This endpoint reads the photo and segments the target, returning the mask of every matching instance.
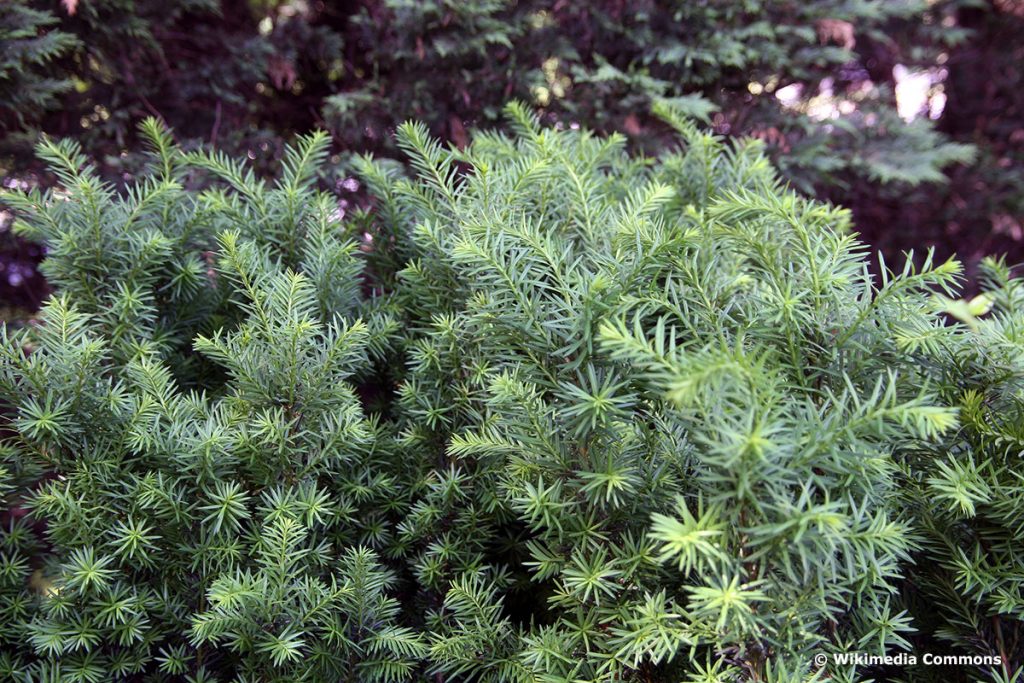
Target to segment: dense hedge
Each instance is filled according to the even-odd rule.
[[[898,652],[923,639],[935,651],[1002,657],[1002,665],[907,669],[906,676],[1012,681],[1020,666],[1020,528],[1024,291],[999,262],[987,262],[987,294],[959,301],[960,264],[931,260],[873,280],[846,211],[799,197],[780,183],[759,143],[727,144],[664,103],[658,109],[682,145],[656,159],[628,155],[625,138],[543,127],[523,105],[507,108],[512,134],[479,133],[465,149],[442,147],[418,123],[401,126],[397,140],[415,174],[364,156],[355,162],[376,203],[341,220],[334,198],[314,188],[328,152],[326,135],[309,135],[290,148],[273,183],[223,154],[182,153],[155,120],[144,124],[149,169],[121,194],[100,179],[74,142],[45,142],[39,150],[63,188],[5,195],[27,235],[48,245],[45,273],[56,290],[37,325],[6,335],[0,347],[4,435],[0,480],[7,507],[0,539],[0,671],[14,680],[332,681],[337,680],[549,681],[808,680],[818,668],[813,653]],[[882,676],[884,671],[832,663],[820,675],[850,681]]]

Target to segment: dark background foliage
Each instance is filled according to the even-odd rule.
[[[493,126],[504,103],[514,97],[531,103],[551,122],[626,133],[634,146],[657,153],[669,132],[649,114],[652,99],[668,98],[724,135],[753,135],[765,140],[786,177],[799,188],[853,209],[856,229],[894,262],[904,250],[935,246],[940,257],[957,253],[970,268],[986,253],[1006,253],[1015,264],[1024,250],[1020,62],[1024,54],[1024,4],[1016,0],[900,0],[891,2],[716,0],[694,3],[557,0],[316,1],[234,0],[16,0],[0,7],[0,168],[5,185],[48,183],[30,150],[39,133],[77,138],[107,177],[126,180],[139,168],[135,123],[149,114],[164,120],[186,147],[203,144],[251,158],[259,169],[268,169],[294,135],[320,126],[334,137],[334,182],[341,191],[351,153],[367,151],[390,156],[395,125],[411,118],[427,122],[432,133],[462,146],[471,128]],[[33,310],[46,294],[35,268],[40,249],[15,240],[1,223],[3,259],[0,299]],[[909,122],[897,115],[897,71],[928,77],[926,110]]]

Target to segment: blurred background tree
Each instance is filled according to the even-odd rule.
[[[472,128],[492,125],[509,98],[530,101],[550,123],[626,132],[635,147],[655,153],[668,141],[668,131],[649,114],[652,100],[664,97],[724,135],[749,135],[764,139],[785,176],[799,189],[853,208],[857,231],[893,260],[910,247],[936,246],[941,257],[957,251],[970,266],[990,251],[1007,252],[1014,263],[1024,254],[1022,149],[1024,138],[1018,65],[1024,55],[1024,4],[1018,0],[708,0],[696,4],[656,0],[429,0],[11,0],[0,9],[0,172],[6,185],[45,183],[28,145],[39,133],[78,138],[107,178],[128,179],[140,166],[134,123],[151,114],[167,122],[185,147],[203,144],[248,157],[267,169],[296,134],[321,126],[334,136],[333,182],[347,193],[348,158],[356,151],[392,155],[394,127],[409,117],[426,121],[433,133],[461,146]],[[33,266],[39,249],[11,239],[0,215],[5,255],[0,298],[33,309],[46,291]]]

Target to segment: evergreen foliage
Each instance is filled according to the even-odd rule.
[[[894,64],[933,66],[940,53],[965,39],[962,30],[929,31],[955,15],[962,2],[853,2],[826,0],[804,3],[721,0],[697,3],[659,2],[519,2],[488,0],[415,3],[387,0],[362,6],[346,32],[346,43],[364,46],[354,64],[363,81],[325,99],[322,115],[334,134],[351,147],[379,148],[391,139],[385,133],[409,116],[427,122],[432,132],[461,144],[466,141],[465,126],[493,124],[510,94],[531,101],[555,120],[576,121],[594,130],[643,132],[636,144],[653,151],[664,141],[646,114],[655,100],[672,99],[680,110],[709,122],[716,111],[721,130],[764,137],[787,178],[809,192],[817,187],[858,181],[901,188],[942,181],[944,168],[973,160],[973,146],[948,140],[927,118],[908,123],[896,115],[891,69]],[[782,104],[775,94],[789,85],[801,89],[793,104]],[[822,106],[835,108],[827,115],[812,111]]]
[[[143,130],[154,150],[151,174],[122,197],[98,180],[73,143],[43,143],[39,151],[60,177],[70,197],[33,193],[8,199],[32,217],[25,229],[53,247],[45,270],[60,292],[43,310],[41,327],[3,340],[3,400],[17,411],[9,426],[19,432],[7,451],[12,482],[40,481],[24,504],[46,527],[47,561],[38,570],[57,583],[38,596],[33,618],[6,622],[4,671],[71,681],[106,681],[147,671],[217,681],[217,672],[232,671],[242,680],[332,680],[356,668],[370,670],[365,680],[393,680],[422,647],[418,636],[395,624],[398,605],[386,590],[395,580],[370,548],[374,514],[388,506],[387,463],[392,457],[378,423],[363,416],[349,376],[366,370],[369,354],[389,328],[387,317],[360,303],[355,244],[340,235],[332,201],[311,188],[312,174],[323,161],[327,137],[313,134],[290,151],[279,181],[269,187],[233,161],[219,155],[182,156],[152,119]],[[11,562],[7,610],[24,609],[31,589],[22,581],[36,540],[22,523],[3,534]],[[198,194],[183,188],[184,176],[203,168],[218,180]]]
[[[174,128],[184,149],[204,142],[235,157],[250,156],[255,173],[269,178],[290,139],[317,126],[328,130],[337,144],[325,174],[348,172],[349,152],[395,155],[394,130],[404,119],[422,120],[436,137],[464,146],[473,128],[494,125],[506,100],[520,98],[539,108],[547,123],[629,133],[631,145],[651,155],[670,142],[672,133],[649,114],[652,101],[664,98],[723,134],[759,137],[787,182],[851,208],[867,241],[891,257],[920,244],[936,244],[942,256],[958,252],[971,270],[989,250],[1006,250],[1019,261],[1022,182],[1012,163],[1020,158],[1015,109],[1015,49],[1020,13],[1002,0],[792,1],[712,0],[696,3],[605,0],[517,0],[308,2],[289,0],[9,0],[0,10],[0,109],[0,181],[50,183],[30,154],[36,127],[54,136],[78,138],[104,178],[120,183],[139,171],[141,141],[133,131],[141,117],[156,116]],[[31,250],[0,235],[0,256],[18,261],[16,284],[0,283],[0,293],[33,310],[43,298]],[[932,77],[930,113],[907,123],[897,112],[894,68]],[[951,101],[935,123],[940,94]],[[952,176],[954,187],[936,188]],[[962,114],[976,110],[966,126]]]
[[[80,0],[59,9],[41,0],[13,0],[6,10],[19,38],[32,36],[32,46],[12,42],[15,59],[3,71],[32,71],[41,61],[50,62],[56,77],[12,93],[33,98],[36,110],[52,109],[60,92],[61,114],[46,121],[48,131],[80,137],[117,172],[135,121],[152,114],[172,123],[183,137],[205,139],[238,152],[250,147],[273,159],[283,148],[281,141],[320,122],[347,148],[389,151],[394,127],[409,117],[427,122],[433,133],[464,144],[469,126],[494,124],[509,97],[528,99],[554,117],[604,131],[628,129],[650,133],[647,112],[653,99],[672,98],[693,116],[722,111],[732,133],[762,135],[785,160],[783,171],[806,188],[854,179],[913,185],[941,180],[943,167],[972,159],[969,146],[951,143],[925,120],[909,126],[897,116],[883,64],[932,67],[939,52],[965,39],[962,30],[928,31],[954,15],[964,1],[879,3],[824,0],[807,3],[720,0],[682,4],[652,0],[631,3],[487,0],[426,2],[369,0],[337,6],[248,0]],[[824,89],[857,107],[835,120],[807,114]],[[804,89],[796,107],[784,107],[774,94],[789,84]],[[893,34],[910,37],[906,46],[889,37]],[[13,112],[32,109],[13,100]],[[38,27],[57,28],[35,37]]]
[[[946,303],[949,311],[966,323],[952,328],[908,322],[896,337],[898,347],[920,358],[935,357],[943,361],[929,363],[930,380],[941,389],[943,402],[958,408],[962,429],[942,448],[924,448],[908,454],[905,470],[905,492],[909,514],[918,521],[924,558],[908,575],[914,606],[921,620],[940,623],[935,636],[960,651],[976,655],[997,655],[1017,665],[993,680],[1011,680],[1024,658],[1021,587],[1024,571],[1017,548],[1021,538],[1022,495],[1019,460],[1024,440],[1022,325],[1024,318],[1024,291],[1002,261],[987,259],[982,270],[988,291],[969,302]]]
[[[102,182],[73,143],[45,141],[38,150],[61,180],[62,190],[4,195],[22,219],[20,230],[49,245],[46,273],[57,289],[37,326],[4,334],[0,369],[4,430],[0,484],[9,509],[0,540],[0,672],[23,680],[356,681],[737,681],[867,680],[878,672],[833,664],[819,672],[813,653],[906,650],[916,629],[955,641],[960,651],[997,647],[1005,666],[963,671],[1009,681],[1022,661],[1010,644],[1019,614],[1015,558],[1021,379],[1020,285],[995,261],[985,296],[956,300],[960,265],[931,259],[873,279],[845,210],[803,198],[782,184],[756,140],[731,144],[703,131],[669,102],[658,111],[681,143],[656,160],[627,154],[624,136],[545,128],[525,105],[506,107],[511,132],[480,132],[466,148],[442,146],[417,122],[397,130],[412,174],[364,156],[356,164],[376,203],[340,224],[334,201],[312,183],[327,154],[324,134],[309,135],[290,148],[275,181],[260,180],[244,165],[221,153],[182,153],[154,120],[142,127],[151,149],[148,171],[121,194]],[[907,580],[928,597],[927,614],[902,597]]]
[[[0,132],[34,120],[42,113],[55,105],[58,96],[71,88],[70,80],[50,78],[46,73],[47,66],[77,44],[72,35],[59,30],[48,30],[59,21],[52,14],[35,10],[19,3],[4,3],[0,8]]]

